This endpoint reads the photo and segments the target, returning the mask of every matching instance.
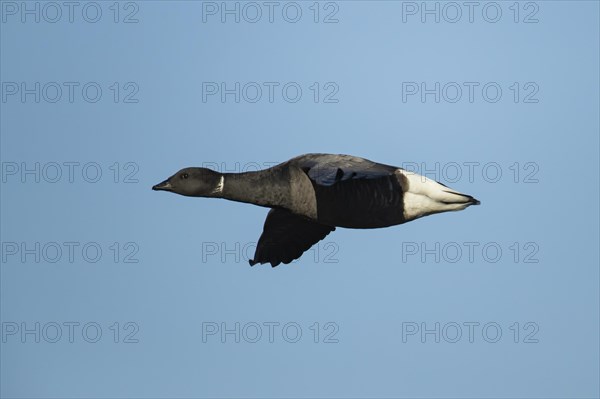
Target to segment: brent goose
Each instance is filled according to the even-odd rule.
[[[269,263],[274,267],[282,263],[286,264],[298,258],[308,249],[338,227],[353,228],[378,228],[401,224],[421,217],[437,213],[462,210],[471,205],[477,205],[481,203],[471,196],[457,192],[437,182],[415,173],[396,167],[373,162],[362,158],[346,155],[320,154],[305,154],[265,170],[242,173],[221,173],[205,168],[192,167],[183,169],[164,181],[152,187],[153,190],[169,191],[185,196],[223,198],[270,208],[253,259],[249,261],[250,265]]]

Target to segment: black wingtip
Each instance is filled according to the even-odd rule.
[[[264,261],[260,261],[254,260],[249,259],[249,264],[251,267],[257,264],[259,264],[270,263],[273,268],[277,266],[281,263],[279,260]]]

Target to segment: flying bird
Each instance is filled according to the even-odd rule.
[[[364,229],[386,227],[405,223],[431,214],[462,210],[471,205],[480,205],[479,201],[469,195],[460,193],[440,183],[404,169],[374,162],[363,158],[347,155],[321,154],[305,154],[265,170],[241,173],[221,173],[207,168],[191,167],[182,169],[166,180],[152,187],[153,190],[167,191],[186,196],[220,198],[271,208],[267,216],[253,259],[249,261],[250,265],[269,263],[274,267],[282,263],[287,264],[298,258],[308,249],[338,227]]]

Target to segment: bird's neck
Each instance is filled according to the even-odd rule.
[[[248,203],[268,207],[287,207],[289,200],[289,181],[281,170],[275,170],[272,168],[260,171],[240,173],[227,173],[223,174],[221,197],[229,200]]]

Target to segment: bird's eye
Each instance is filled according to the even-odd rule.
[[[182,179],[187,179],[189,177],[188,173],[183,173],[181,176]]]

